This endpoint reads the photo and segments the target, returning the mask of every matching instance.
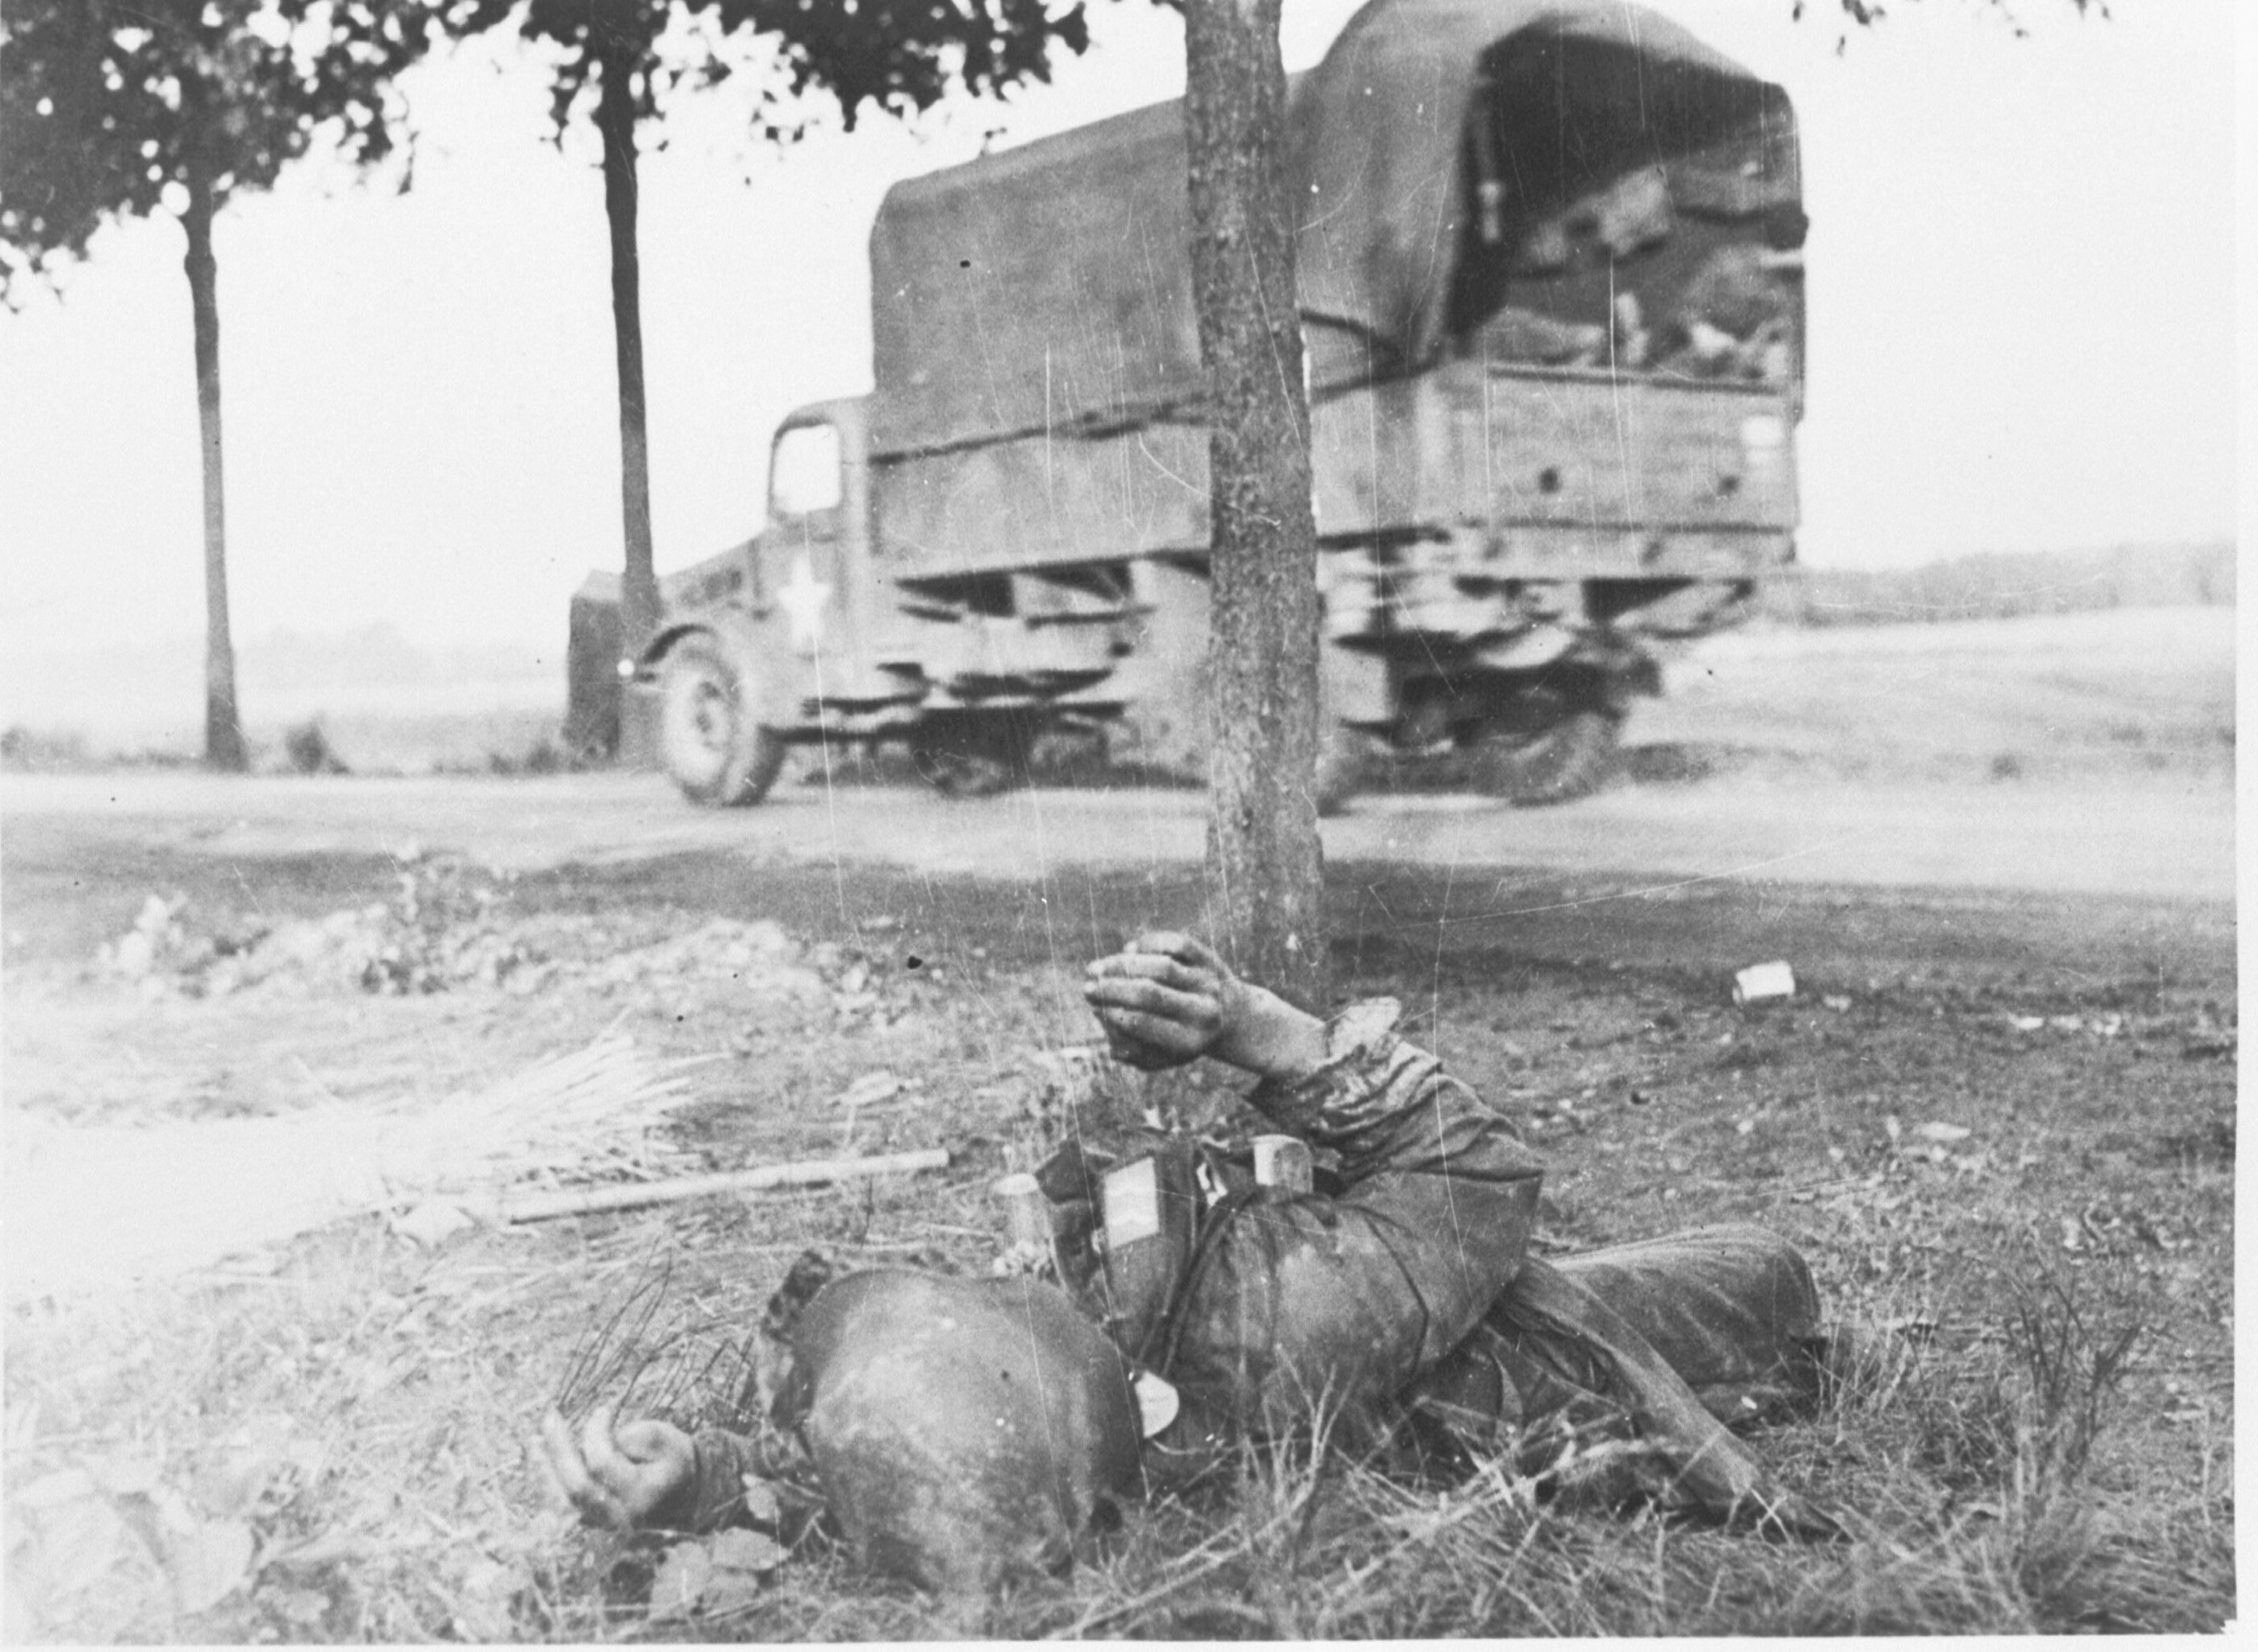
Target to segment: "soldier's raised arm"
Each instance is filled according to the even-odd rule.
[[[1087,995],[1121,1059],[1154,1067],[1211,1054],[1259,1074],[1253,1103],[1283,1130],[1338,1154],[1342,1191],[1253,1204],[1203,1240],[1166,1338],[1168,1377],[1186,1400],[1187,1427],[1272,1429],[1290,1426],[1321,1404],[1348,1405],[1388,1395],[1452,1350],[1518,1273],[1534,1222],[1543,1166],[1505,1121],[1427,1053],[1398,1039],[1392,1000],[1358,1004],[1329,1025],[1233,976],[1211,951],[1187,937],[1162,933],[1092,966]]]

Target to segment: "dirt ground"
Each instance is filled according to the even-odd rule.
[[[1887,1372],[1828,1414],[1757,1440],[1786,1478],[1861,1521],[1854,1544],[1811,1552],[1541,1498],[1350,1485],[1282,1551],[1269,1503],[1141,1510],[1095,1563],[1025,1591],[981,1627],[994,1634],[1388,1634],[2217,1627],[2233,1615],[2233,1233],[2236,1066],[2231,671],[2179,633],[2123,627],[1978,639],[1827,636],[1837,702],[1811,689],[1813,653],[1744,638],[1632,754],[1632,784],[1542,815],[1425,795],[1371,798],[1327,831],[1341,993],[1397,995],[1424,1039],[1551,1153],[1542,1243],[1566,1251],[1726,1218],[1767,1222],[1805,1245],[1834,1312],[1872,1331]],[[621,1031],[685,1091],[640,1174],[940,1145],[952,1162],[936,1173],[504,1228],[425,1226],[408,1200],[230,1262],[128,1287],[27,1290],[11,1256],[5,1402],[9,1639],[897,1638],[964,1626],[821,1551],[742,1577],[701,1549],[703,1589],[653,1607],[653,1554],[579,1533],[548,1500],[524,1449],[527,1427],[594,1344],[640,1341],[644,1400],[710,1414],[735,1397],[727,1351],[804,1246],[856,1260],[984,1272],[999,1243],[988,1183],[1076,1114],[1094,1126],[1152,1105],[1228,1123],[1237,1097],[1217,1080],[1143,1081],[1091,1060],[1075,969],[1137,927],[1196,914],[1197,794],[1056,791],[956,807],[884,785],[802,786],[750,815],[698,816],[646,776],[235,782],[126,770],[8,777],[1,825],[11,1177],[27,1133],[322,1117],[321,1108],[435,1107]],[[1736,1008],[1731,972],[1773,957],[1794,965],[1793,999]],[[1905,675],[1911,656],[1930,713],[1914,726],[1860,686]],[[664,1275],[664,1297],[633,1339],[615,1316]]]

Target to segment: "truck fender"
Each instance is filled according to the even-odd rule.
[[[663,672],[665,657],[688,637],[707,637],[729,655],[762,726],[786,733],[804,722],[799,692],[799,663],[791,648],[785,627],[778,617],[740,608],[722,608],[664,623],[638,658],[638,675],[649,679]]]
[[[1578,630],[1561,624],[1547,623],[1532,626],[1512,635],[1481,648],[1477,653],[1480,664],[1494,670],[1530,670],[1551,665],[1574,652],[1582,640]]]

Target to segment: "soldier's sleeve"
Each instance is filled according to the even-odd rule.
[[[1328,1059],[1317,1071],[1293,1083],[1264,1082],[1252,1101],[1282,1128],[1338,1154],[1344,1191],[1260,1203],[1242,1212],[1218,1236],[1187,1292],[1172,1378],[1201,1410],[1254,1428],[1287,1425],[1316,1405],[1350,1405],[1392,1393],[1459,1344],[1519,1269],[1534,1222],[1543,1166],[1506,1121],[1425,1053],[1395,1036],[1396,1004],[1383,999],[1353,1007],[1330,1026]]]
[[[1414,1197],[1450,1197],[1442,1183],[1496,1187],[1534,1183],[1544,1166],[1504,1117],[1443,1068],[1436,1057],[1401,1039],[1395,1031],[1402,1012],[1396,1000],[1382,997],[1353,1005],[1328,1025],[1328,1058],[1316,1073],[1289,1084],[1267,1081],[1253,1091],[1252,1103],[1282,1129],[1339,1154],[1346,1202],[1365,1202],[1402,1178],[1427,1178],[1438,1185],[1410,1188]]]
[[[745,1489],[748,1479],[766,1483],[773,1490],[792,1485],[805,1465],[767,1446],[759,1437],[710,1427],[692,1435],[694,1465],[692,1478],[643,1524],[654,1528],[701,1534],[752,1521]]]

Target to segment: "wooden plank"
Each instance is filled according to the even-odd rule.
[[[558,1190],[506,1191],[498,1195],[493,1209],[501,1222],[515,1223],[789,1187],[800,1187],[948,1167],[951,1156],[948,1149],[934,1148],[884,1155],[794,1162],[663,1181]]]

